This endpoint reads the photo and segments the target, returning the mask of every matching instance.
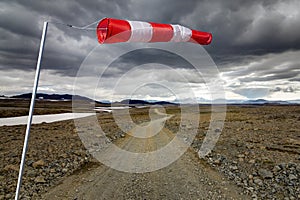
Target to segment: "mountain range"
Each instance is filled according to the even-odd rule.
[[[102,104],[129,105],[166,105],[166,104],[170,105],[174,105],[182,103],[185,104],[189,104],[189,99],[181,101],[176,100],[172,102],[164,101],[148,100],[130,99],[126,99],[121,101],[111,102],[103,100],[100,101],[94,100],[90,98],[78,95],[64,94],[52,94],[38,93],[36,96],[37,99],[44,100],[50,100],[63,101],[80,100],[94,102]],[[268,104],[278,104],[282,105],[293,104],[300,104],[300,99],[298,100],[283,101],[281,100],[275,101],[271,101],[263,99],[247,100],[230,100],[225,99],[226,104],[255,104],[259,105]],[[5,98],[30,99],[32,94],[30,93],[26,93],[24,94],[16,95],[8,97],[3,95],[0,95],[1,99]],[[204,98],[200,98],[196,100],[201,104],[211,104],[212,102],[210,100],[202,99]],[[225,101],[217,101],[217,100],[213,102],[223,102]]]

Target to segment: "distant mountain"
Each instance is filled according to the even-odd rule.
[[[247,100],[242,103],[244,104],[264,104],[268,103],[268,101],[264,99],[258,99],[254,100]]]
[[[254,100],[226,100],[227,104],[245,104],[258,105],[273,104],[280,105],[293,104],[297,104],[297,102],[287,101],[275,100],[277,101],[272,100],[258,99]],[[300,102],[300,101],[298,102],[299,104]]]
[[[36,99],[50,100],[63,101],[80,100],[98,103],[101,104],[109,104],[136,105],[167,105],[174,104],[176,103],[172,103],[164,101],[154,101],[150,102],[142,100],[130,99],[123,100],[120,102],[114,102],[112,103],[108,101],[97,101],[84,96],[67,94],[51,94],[40,93],[36,94]],[[26,99],[31,99],[32,93],[26,93],[24,94],[23,94],[12,96],[9,98]]]
[[[94,102],[92,101],[95,101],[89,98],[77,95],[65,94],[49,94],[39,93],[37,94],[36,95],[36,99],[53,100],[61,100],[66,101],[70,100],[70,101],[74,99],[77,100],[81,100]],[[24,94],[12,96],[10,98],[30,99],[31,99],[32,95],[32,93],[26,93]]]
[[[183,99],[176,99],[171,103],[182,104],[193,104],[197,102],[200,104],[210,104],[211,102],[211,100],[209,100],[202,98],[187,98]]]
[[[297,100],[289,100],[288,102],[291,104],[300,104],[300,99],[295,99]]]
[[[149,104],[156,105],[176,105],[178,104],[174,102],[164,101],[148,100],[150,101],[145,101],[148,102]]]
[[[112,102],[108,100],[101,100],[101,103],[106,104],[111,104]]]
[[[127,105],[170,105],[187,104],[195,102],[195,100],[187,99],[181,100],[183,101],[176,100],[172,102],[164,101],[149,100],[130,99],[126,99],[119,102],[113,102],[102,100],[104,101],[97,101],[84,96],[67,94],[50,94],[38,93],[36,96],[37,99],[64,101],[79,100],[93,102],[101,104],[111,104],[118,105],[116,104]],[[255,105],[274,104],[284,105],[291,104],[300,104],[300,99],[298,100],[284,101],[279,100],[277,101],[272,101],[263,99],[249,100],[230,100],[225,99],[226,103],[229,104],[251,104]],[[9,97],[2,95],[0,95],[0,99],[12,98],[27,99],[31,99],[31,93],[24,93],[26,94],[22,94]],[[206,104],[217,103],[219,102],[218,100],[212,101],[201,98],[197,99],[196,100],[200,104]],[[225,100],[221,100],[223,101],[219,101],[222,102]]]
[[[0,99],[7,99],[8,97],[4,95],[0,95]]]
[[[154,100],[149,102],[149,101],[142,100],[132,99],[126,99],[119,102],[114,102],[116,103],[128,105],[176,105],[176,103],[173,103],[165,101],[154,101]]]
[[[229,104],[242,104],[246,101],[244,100],[226,100],[226,103]]]
[[[274,104],[284,105],[289,104],[300,104],[300,100],[284,101],[279,100],[275,101],[266,100],[264,99],[246,100],[241,100],[223,99],[219,99],[213,100],[213,101],[201,98],[197,99],[197,100],[199,104],[218,104],[226,102],[226,104],[251,104],[255,105]],[[192,102],[195,102],[195,100],[187,99],[185,99],[181,101],[177,100],[175,102],[179,104],[179,103],[186,104],[184,103],[188,104]]]
[[[283,105],[288,104],[290,103],[287,101],[280,101],[282,100],[275,101],[271,101],[263,99],[259,99],[255,100],[248,100],[243,102],[243,104],[279,104]]]

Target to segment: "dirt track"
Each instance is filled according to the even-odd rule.
[[[139,199],[246,199],[250,197],[240,195],[241,190],[227,181],[219,174],[212,170],[208,166],[201,162],[194,150],[188,149],[179,159],[167,167],[152,172],[142,173],[135,173],[121,172],[102,165],[96,168],[69,177],[61,184],[51,190],[43,196],[43,199]],[[155,136],[146,138],[147,134],[152,135],[166,119],[166,116],[146,124],[143,138],[137,138],[130,135],[136,136],[143,132],[140,127],[134,127],[130,132],[127,137],[119,139],[116,144],[124,150],[132,152],[141,153],[152,152],[163,147],[175,138],[175,134],[163,127]],[[118,166],[137,168],[149,166],[154,166],[159,159],[151,156],[141,161],[144,163],[134,162],[132,164],[130,158],[121,155],[117,158]],[[178,139],[176,147],[180,146],[180,141]],[[108,150],[113,152],[113,149]]]

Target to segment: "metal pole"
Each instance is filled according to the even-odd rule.
[[[32,94],[30,107],[25,137],[23,148],[19,172],[18,181],[16,191],[15,200],[19,199],[21,185],[22,183],[22,177],[25,163],[27,148],[30,135],[30,131],[32,120],[35,102],[36,94],[38,86],[39,78],[40,74],[40,70],[44,48],[44,44],[45,44],[47,30],[48,26],[48,22],[44,22],[42,35],[37,63],[36,67],[36,71],[34,84]]]

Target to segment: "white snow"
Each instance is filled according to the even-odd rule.
[[[44,122],[49,123],[54,122],[67,120],[72,119],[85,117],[93,115],[95,115],[95,113],[64,113],[60,114],[56,114],[40,115],[34,115],[33,117],[32,124],[39,124]],[[4,118],[0,118],[0,126],[4,126],[4,125],[8,126],[21,125],[27,124],[28,116],[21,116],[19,117],[14,117]]]
[[[114,110],[118,110],[127,109],[131,108],[128,106],[120,106],[116,107],[95,107],[94,111],[95,109],[95,111],[106,112],[112,112]]]

